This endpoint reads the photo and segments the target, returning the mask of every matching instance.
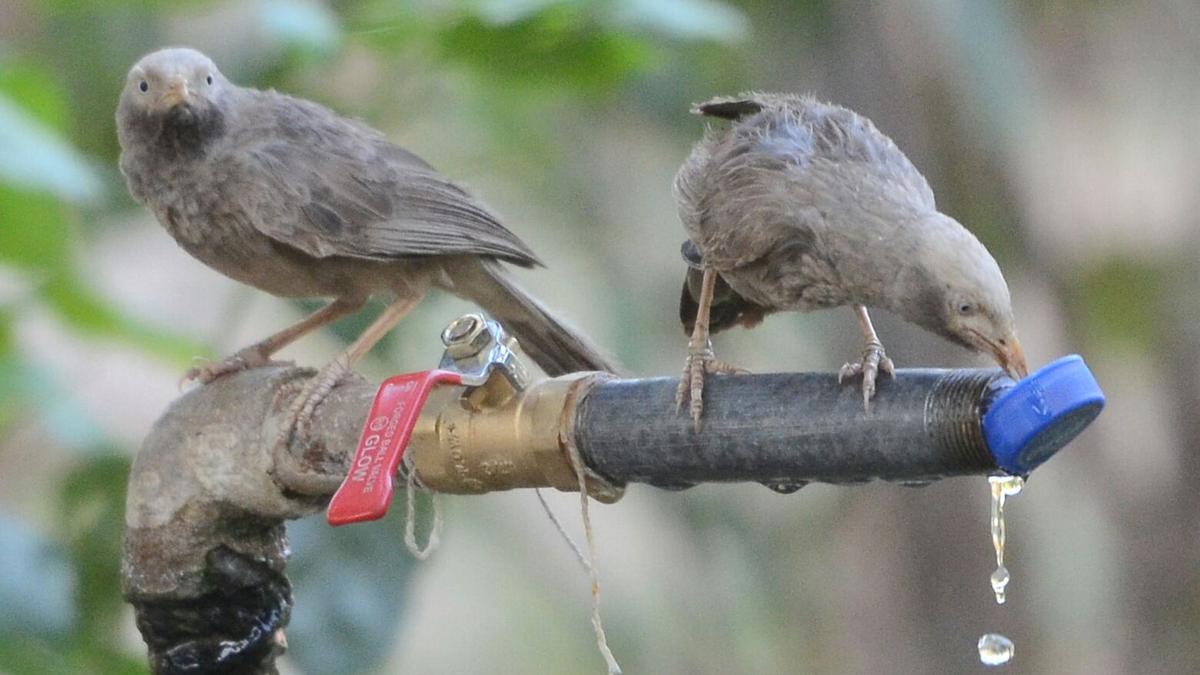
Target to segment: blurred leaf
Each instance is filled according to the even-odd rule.
[[[93,450],[97,439],[103,435],[96,421],[57,372],[53,372],[47,365],[15,361],[10,385],[17,394],[18,402],[27,413],[37,416],[47,438],[63,449],[75,451],[84,454]]]
[[[91,666],[90,672],[106,675],[143,675],[149,673],[149,669],[146,656],[135,656],[120,652],[114,650],[115,642],[91,641],[82,642],[82,648],[75,650],[81,653],[81,659]]]
[[[651,42],[646,37],[609,25],[596,10],[600,3],[557,0],[532,0],[512,3],[485,2],[442,11],[419,11],[387,1],[373,0],[354,9],[351,34],[392,55],[407,46],[425,49],[442,62],[465,65],[477,74],[491,96],[500,93],[517,99],[533,91],[571,91],[594,94],[611,89],[634,73],[653,63]]]
[[[1162,268],[1151,263],[1126,259],[1113,259],[1084,269],[1072,276],[1069,307],[1082,325],[1081,333],[1095,339],[1120,343],[1143,350],[1152,350],[1159,338],[1156,314],[1165,286]]]
[[[0,359],[9,356],[13,351],[13,345],[11,332],[12,318],[11,313],[6,309],[0,306]],[[4,378],[0,376],[0,394],[3,390]],[[4,400],[1,395],[0,400]]]
[[[114,629],[122,604],[120,581],[121,544],[124,531],[124,513],[126,484],[130,466],[129,457],[109,451],[86,459],[70,472],[60,483],[59,496],[61,507],[59,511],[60,525],[76,566],[77,582],[76,606],[79,612],[80,629],[87,634],[100,634]]]
[[[43,297],[67,325],[80,332],[100,337],[114,338],[143,349],[147,352],[178,363],[189,363],[194,356],[208,354],[209,350],[200,343],[144,325],[124,316],[91,290],[72,271],[62,271],[50,279],[42,288]]]
[[[12,317],[8,311],[0,307],[0,435],[4,434],[10,425],[19,418],[23,403],[20,393],[21,388],[18,379],[19,366],[12,343],[11,332]]]
[[[634,36],[606,29],[579,7],[561,3],[553,5],[538,13],[508,24],[493,25],[477,16],[466,16],[446,29],[440,36],[439,56],[446,61],[463,63],[486,75],[489,81],[524,88],[541,89],[567,87],[595,93],[610,89],[633,73],[651,62],[650,45]]]
[[[341,31],[337,17],[323,3],[311,2],[298,2],[294,0],[263,0],[259,6],[258,13],[263,31],[268,38],[290,46],[325,52],[331,51],[336,48],[341,38]]]
[[[40,122],[4,95],[0,93],[0,181],[25,190],[49,192],[63,199],[74,201],[93,199],[101,193],[101,181],[88,161],[49,127]]]
[[[979,127],[992,135],[991,145],[1003,147],[1020,140],[1033,123],[1030,117],[1038,107],[1039,88],[1033,85],[1036,80],[1030,57],[1037,51],[1030,46],[1028,34],[1020,28],[1018,4],[975,1],[960,3],[933,2],[928,5],[932,27],[941,30],[952,50],[955,72],[960,73],[959,84],[967,95],[957,97],[957,106],[971,106],[985,123]]]
[[[480,0],[471,8],[479,17],[489,23],[499,25],[512,23],[526,19],[556,4],[566,4],[572,0]],[[576,1],[571,4],[583,4]]]
[[[33,281],[39,285],[37,292],[69,327],[82,333],[118,339],[144,349],[148,352],[178,363],[188,363],[194,355],[206,354],[208,350],[200,343],[137,323],[111,307],[108,302],[90,290],[73,269],[76,264],[69,252],[70,233],[64,213],[65,207],[48,195],[15,191],[0,185],[0,260],[21,268],[40,271],[46,275]]]
[[[367,0],[360,4],[354,5],[346,15],[348,35],[352,38],[356,38],[380,51],[393,55],[404,47],[416,42],[425,35],[435,29],[434,22],[427,16],[416,11],[410,5],[401,5],[383,0]]]
[[[714,0],[675,0],[669,3],[658,0],[624,0],[617,5],[614,17],[618,24],[634,29],[645,29],[683,40],[714,40],[729,43],[741,41],[748,35],[750,27],[748,19],[741,11],[725,3]]]
[[[46,270],[56,267],[65,259],[69,237],[67,225],[63,212],[64,207],[50,195],[18,191],[0,184],[0,260],[22,268]]]
[[[73,585],[71,564],[62,549],[29,529],[20,521],[0,514],[0,607],[5,608],[0,614],[0,637],[17,633],[32,636],[56,636],[65,638],[75,625],[76,615],[72,602]]]
[[[149,671],[146,659],[116,652],[112,649],[111,630],[101,634],[89,636],[78,636],[70,642],[38,636],[6,637],[0,633],[0,672],[25,675],[143,675]]]
[[[137,10],[144,14],[157,9],[173,7],[186,7],[190,9],[201,6],[214,4],[215,0],[90,0],[84,3],[73,0],[41,0],[44,4],[53,8],[56,12],[73,10],[79,13],[94,13],[98,10],[103,10],[110,15],[118,9]]]
[[[65,654],[61,642],[25,636],[10,636],[0,633],[0,672],[24,675],[61,675],[65,673],[78,673],[81,669],[76,660]]]
[[[290,656],[308,673],[351,673],[364,671],[381,662],[388,654],[405,610],[405,600],[417,563],[408,553],[403,542],[403,495],[401,491],[389,515],[381,521],[349,527],[335,528],[329,526],[318,516],[288,524],[288,534],[294,554],[288,569],[294,584],[296,603],[288,631]],[[428,522],[426,514],[418,516],[422,522]]]
[[[74,605],[78,611],[77,629],[71,641],[72,651],[78,662],[86,665],[85,672],[117,675],[146,673],[145,659],[127,655],[111,637],[120,630],[124,603],[121,594],[121,540],[125,533],[125,491],[132,460],[110,448],[94,448],[98,452],[73,467],[61,481],[59,491],[59,526],[70,552],[76,578]]]
[[[0,604],[6,611],[0,615],[0,671],[33,675],[71,673],[86,675],[139,675],[148,671],[145,660],[119,651],[118,642],[110,639],[120,628],[122,602],[119,573],[121,546],[124,524],[124,494],[130,460],[110,452],[84,461],[66,476],[60,487],[58,515],[70,557],[59,547],[37,540],[18,523],[7,521],[0,515]]]
[[[14,101],[19,101],[22,107],[36,119],[60,133],[66,133],[69,119],[67,105],[68,98],[53,74],[30,62],[13,59],[0,62],[0,91]]]
[[[189,363],[192,356],[208,352],[202,345],[139,324],[122,315],[87,287],[74,270],[78,263],[72,258],[69,244],[72,237],[65,205],[49,192],[24,191],[4,184],[3,164],[12,156],[0,150],[0,261],[27,270],[35,270],[46,275],[33,281],[39,285],[37,292],[69,327],[84,333],[119,339],[142,348],[149,352],[179,363]],[[0,144],[11,129],[5,130],[0,107]]]

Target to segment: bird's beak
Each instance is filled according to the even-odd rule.
[[[1005,339],[1003,344],[992,344],[994,355],[1001,367],[1015,380],[1020,380],[1028,375],[1027,361],[1020,343],[1016,335],[1012,334]]]
[[[977,350],[983,352],[990,352],[999,364],[1012,379],[1019,380],[1028,375],[1027,361],[1021,345],[1014,332],[1004,337],[1002,341],[997,341],[975,330],[968,330],[967,342]]]
[[[192,101],[192,93],[188,87],[186,79],[181,77],[175,77],[169,84],[167,90],[162,96],[160,100],[165,108],[171,108],[183,104],[190,104]]]

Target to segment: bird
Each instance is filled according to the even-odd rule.
[[[146,54],[130,68],[116,110],[121,169],[132,197],[147,208],[185,251],[220,273],[268,293],[285,298],[326,298],[329,302],[308,317],[219,361],[189,370],[184,379],[207,383],[225,374],[270,363],[273,354],[313,330],[357,311],[373,296],[389,297],[389,305],[349,346],[305,385],[293,403],[294,431],[308,423],[316,406],[365,354],[434,287],[479,304],[516,336],[527,355],[550,376],[579,371],[616,371],[616,364],[521,288],[508,276],[503,263],[529,268],[542,265],[536,255],[481,202],[415,154],[389,142],[382,133],[316,103],[272,91],[239,86],[226,78],[209,57],[190,47],[172,47]]]
[[[979,240],[956,220],[938,211],[930,185],[900,149],[867,118],[839,105],[821,102],[810,95],[753,92],[708,100],[694,106],[693,113],[729,122],[720,128],[709,128],[677,172],[673,187],[678,214],[687,235],[681,251],[687,265],[680,303],[680,320],[690,337],[686,362],[676,393],[677,411],[687,402],[696,432],[701,429],[705,373],[744,371],[714,358],[709,334],[737,325],[751,327],[778,311],[807,311],[846,306],[852,307],[865,344],[860,357],[839,369],[839,382],[860,376],[863,407],[868,413],[880,371],[894,377],[895,368],[873,326],[867,308],[883,308],[931,332],[974,351],[989,353],[1014,380],[1028,375],[1026,359],[1017,335],[1009,288],[997,262]]]

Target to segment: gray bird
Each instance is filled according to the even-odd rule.
[[[290,298],[325,297],[333,300],[306,319],[239,351],[229,359],[190,371],[186,377],[207,382],[223,374],[268,363],[272,354],[314,329],[360,309],[371,295],[388,295],[395,299],[350,347],[309,382],[293,410],[302,423],[339,379],[433,287],[441,288],[480,305],[511,330],[532,359],[551,376],[579,370],[614,370],[613,364],[509,279],[500,262],[530,267],[540,264],[534,253],[480,203],[417,156],[388,142],[381,133],[317,104],[275,92],[240,87],[227,80],[208,57],[190,48],[171,48],[147,54],[130,69],[116,113],[122,167],[132,197],[147,207],[186,251],[218,272],[275,295]]]
[[[839,379],[861,375],[864,407],[869,408],[879,370],[893,375],[894,368],[873,328],[866,307],[884,308],[938,335],[973,350],[988,353],[1015,379],[1027,375],[1026,361],[1015,330],[1009,291],[999,266],[983,245],[957,221],[937,211],[930,185],[893,142],[865,118],[845,108],[797,95],[754,93],[700,103],[692,112],[732,121],[724,130],[709,130],[677,173],[674,186],[679,215],[689,238],[682,251],[690,266],[681,296],[680,317],[691,336],[687,360],[676,397],[679,407],[690,398],[690,413],[700,429],[704,373],[738,370],[713,358],[709,333],[738,324],[753,326],[769,313],[786,310],[805,311],[851,305],[866,344],[859,361],[842,366]]]

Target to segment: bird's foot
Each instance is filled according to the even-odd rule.
[[[218,362],[211,362],[189,369],[180,379],[178,385],[181,389],[190,382],[195,381],[203,385],[211,382],[223,376],[245,370],[262,367],[269,365],[291,365],[291,363],[274,361],[256,345],[251,345]]]
[[[288,423],[281,433],[281,442],[283,447],[287,447],[295,440],[307,441],[311,428],[313,416],[317,408],[332,391],[339,384],[351,373],[346,356],[342,355],[323,367],[312,377],[305,381],[299,392],[292,401],[288,411]]]
[[[689,411],[693,421],[694,430],[699,433],[701,429],[701,417],[703,410],[703,398],[704,378],[707,373],[730,374],[747,374],[748,370],[717,360],[709,344],[701,350],[690,348],[676,393],[676,413],[682,409],[684,401],[689,401]]]
[[[882,344],[875,339],[866,344],[859,362],[848,362],[841,367],[838,376],[839,384],[850,378],[862,375],[862,392],[865,412],[870,412],[870,402],[875,393],[878,373],[880,370],[895,378],[895,367],[893,361],[887,357]]]

